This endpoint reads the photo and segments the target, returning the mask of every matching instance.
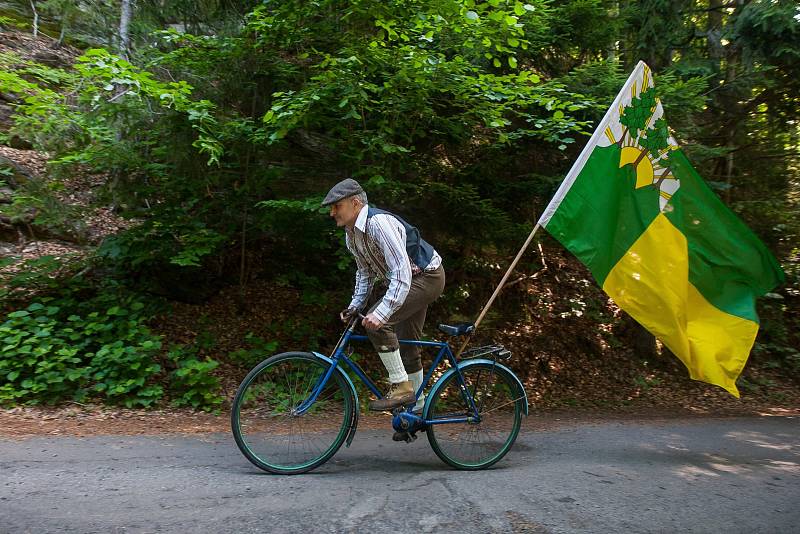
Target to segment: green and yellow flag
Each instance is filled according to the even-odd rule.
[[[669,132],[648,66],[640,61],[538,222],[585,264],[602,287],[618,305],[662,341],[686,365],[692,378],[718,385],[738,397],[735,381],[745,365],[759,326],[754,301],[784,280],[779,264],[756,236],[726,207],[697,174]]]

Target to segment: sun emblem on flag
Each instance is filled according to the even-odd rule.
[[[641,81],[631,85],[631,94],[619,106],[611,118],[605,131],[605,137],[598,144],[602,146],[618,145],[621,150],[619,166],[632,165],[636,173],[636,188],[653,187],[659,191],[659,205],[661,212],[665,211],[670,200],[680,186],[680,182],[672,175],[670,167],[670,153],[679,148],[675,139],[670,135],[660,100],[655,93],[649,68],[645,68]]]

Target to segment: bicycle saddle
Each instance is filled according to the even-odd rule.
[[[473,323],[459,323],[454,325],[440,324],[438,325],[438,329],[445,334],[452,336],[459,336],[469,334],[473,332],[475,328]]]

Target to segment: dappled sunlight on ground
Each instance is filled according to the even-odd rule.
[[[687,479],[692,479],[701,476],[708,476],[715,477],[720,476],[720,474],[710,469],[705,468],[698,466],[686,466],[675,469],[676,475],[682,478]]]
[[[800,443],[776,443],[774,439],[759,433],[753,432],[729,432],[725,437],[749,443],[762,448],[792,452],[794,454],[800,456]],[[789,439],[789,436],[783,436],[781,437]]]

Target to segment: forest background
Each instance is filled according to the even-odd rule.
[[[739,402],[715,386],[690,381],[680,362],[606,297],[581,264],[541,232],[479,330],[476,341],[498,340],[513,350],[512,368],[521,375],[536,406],[620,406],[654,403],[667,406],[797,405],[800,364],[800,9],[794,1],[738,0],[262,0],[19,0],[0,3],[0,404],[105,403],[131,407],[184,406],[208,410],[223,408],[249,367],[276,351],[331,348],[341,328],[336,315],[349,301],[354,269],[340,233],[319,204],[325,192],[344,176],[359,179],[376,204],[410,219],[443,256],[448,278],[445,293],[430,309],[426,333],[434,337],[437,322],[474,319],[634,65],[642,59],[651,67],[674,136],[707,183],[769,246],[787,274],[786,283],[759,301],[762,329],[739,385],[744,397]],[[357,358],[375,375],[377,361],[366,348]]]

